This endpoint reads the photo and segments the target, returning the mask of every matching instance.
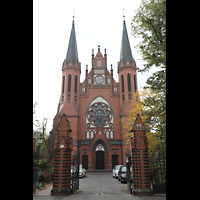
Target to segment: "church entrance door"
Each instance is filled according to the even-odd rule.
[[[114,166],[117,165],[118,165],[118,155],[112,155],[112,170]]]
[[[96,169],[104,169],[104,151],[96,151]]]
[[[82,163],[86,170],[87,168],[88,170],[88,155],[82,155]]]

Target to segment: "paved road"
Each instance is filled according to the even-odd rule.
[[[33,200],[54,200],[52,199],[59,200],[86,200],[84,199],[91,200],[118,200],[116,199],[123,200],[166,200],[166,195],[157,195],[140,197],[138,196],[134,196],[127,193],[127,184],[122,184],[116,179],[112,178],[112,174],[111,172],[97,173],[92,172],[88,172],[85,178],[80,179],[79,185],[79,189],[75,194],[68,196],[61,197],[50,196],[50,192],[49,195],[45,195],[40,192],[33,195]],[[46,190],[48,194],[48,192],[52,188],[50,188]]]

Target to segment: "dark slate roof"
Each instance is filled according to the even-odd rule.
[[[125,65],[127,58],[128,58],[132,65],[134,59],[133,58],[131,49],[130,45],[127,31],[126,26],[125,19],[123,25],[123,29],[122,36],[121,45],[120,60],[122,59],[122,60]]]
[[[66,65],[67,65],[71,57],[71,59],[74,66],[77,60],[78,60],[79,63],[78,55],[78,51],[77,47],[76,36],[75,29],[74,20],[73,20],[71,32],[70,39],[69,41],[67,53],[65,61],[66,61]]]

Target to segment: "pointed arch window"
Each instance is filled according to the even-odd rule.
[[[124,92],[124,77],[125,76],[121,75],[122,88],[122,92]]]
[[[68,92],[71,92],[71,74],[69,74],[68,77]]]
[[[131,91],[131,79],[130,74],[127,75],[128,87],[128,91]]]
[[[137,88],[136,85],[136,76],[134,74],[134,85],[135,93]]]
[[[63,76],[62,85],[62,103],[64,101],[64,97],[65,83],[65,76]]]
[[[65,76],[63,76],[63,84],[62,89],[62,93],[64,93],[65,81]]]
[[[74,92],[77,93],[77,82],[78,76],[76,74],[75,79],[75,87]]]

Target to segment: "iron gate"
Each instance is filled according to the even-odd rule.
[[[154,151],[150,157],[150,163],[151,175],[151,179],[153,187],[153,192],[156,194],[166,194],[166,153],[165,149],[160,146],[157,146],[157,149],[155,150]]]
[[[72,194],[77,190],[79,189],[79,164],[80,156],[78,155],[73,155],[73,162],[71,168],[71,190]]]
[[[133,186],[132,171],[131,158],[131,154],[127,154],[126,156],[126,160],[127,174],[127,189],[130,194],[132,194]]]

